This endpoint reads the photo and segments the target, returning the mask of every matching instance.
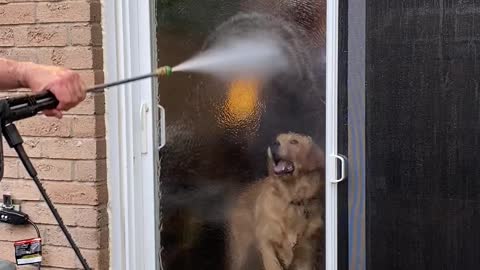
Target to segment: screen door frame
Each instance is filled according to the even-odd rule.
[[[110,268],[122,270],[142,270],[161,269],[159,223],[159,212],[156,181],[160,173],[157,165],[159,158],[157,149],[159,144],[158,132],[157,88],[151,79],[106,90],[109,203],[110,245]],[[156,67],[155,38],[155,0],[130,1],[126,0],[105,0],[103,12],[105,72],[105,81],[112,81],[149,72]],[[346,166],[346,162],[339,162],[339,155],[337,146],[338,130],[338,88],[339,0],[327,0],[327,45],[326,122],[326,223],[325,252],[326,270],[338,270],[337,229],[338,208],[337,187],[341,183],[342,173],[337,164]]]
[[[326,128],[325,153],[326,157],[325,210],[325,266],[326,270],[337,270],[339,267],[339,227],[338,223],[339,217],[339,200],[344,198],[339,198],[339,185],[344,185],[348,176],[348,165],[347,158],[338,151],[343,151],[343,142],[339,142],[339,136],[343,129],[339,130],[339,123],[344,124],[339,116],[344,112],[339,112],[339,102],[346,102],[339,99],[339,72],[344,72],[343,67],[339,62],[340,52],[340,28],[341,24],[340,19],[340,7],[345,8],[341,5],[340,0],[327,0],[326,19],[327,30],[326,35]],[[345,257],[341,260],[348,260]],[[344,255],[341,251],[340,254]]]

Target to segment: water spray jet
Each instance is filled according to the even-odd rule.
[[[288,58],[285,54],[282,44],[278,39],[265,35],[258,34],[249,36],[245,38],[237,37],[231,37],[216,43],[215,45],[183,62],[173,67],[169,66],[165,66],[158,68],[151,73],[122,80],[110,83],[96,85],[88,89],[87,92],[91,92],[144,79],[155,77],[169,77],[175,72],[186,72],[207,73],[223,79],[231,80],[240,77],[254,77],[258,79],[272,76],[283,71],[289,70]]]

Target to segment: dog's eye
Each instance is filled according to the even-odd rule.
[[[294,144],[294,145],[299,143],[298,140],[292,139],[291,141],[290,139],[290,144]]]

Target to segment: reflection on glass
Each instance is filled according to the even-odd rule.
[[[161,153],[161,176],[159,180],[161,204],[161,261],[165,270],[266,269],[300,269],[323,269],[323,168],[324,122],[324,72],[323,53],[324,5],[323,1],[305,0],[280,1],[258,0],[241,1],[237,0],[157,0],[157,33],[158,65],[175,65],[208,48],[226,36],[247,36],[251,33],[273,34],[280,38],[283,52],[288,55],[289,70],[267,79],[261,79],[254,76],[221,80],[210,75],[189,72],[177,73],[168,78],[160,78],[159,99],[167,114],[167,144]],[[284,239],[281,245],[263,249],[267,236],[253,232],[275,212],[282,222],[270,222],[269,231],[273,232],[278,224],[283,224],[286,235],[268,234],[276,239]],[[234,221],[248,222],[242,228],[252,228],[253,231],[241,231],[244,238],[234,239]],[[233,258],[233,245],[248,247],[248,254]],[[271,188],[283,190],[280,196],[270,194]],[[281,210],[268,207],[282,205]],[[263,209],[254,215],[255,207]]]
[[[228,97],[226,103],[226,109],[231,116],[234,120],[239,121],[245,120],[252,116],[255,112],[258,96],[258,92],[259,86],[257,81],[253,80],[236,80],[231,82],[228,91]]]

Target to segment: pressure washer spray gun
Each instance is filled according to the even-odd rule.
[[[35,116],[42,111],[56,108],[59,102],[51,92],[47,91],[46,92],[34,95],[29,95],[18,97],[0,99],[0,127],[1,131],[0,136],[0,182],[4,174],[4,162],[2,138],[2,133],[10,147],[16,151],[25,168],[34,181],[44,199],[59,225],[83,266],[87,270],[91,270],[75,242],[72,238],[59,214],[38,178],[37,172],[34,167],[24,149],[23,144],[23,140],[16,127],[14,122],[20,120]],[[87,89],[87,92],[93,92],[115,86],[152,77],[169,76],[172,74],[172,68],[168,66],[164,66],[149,74],[130,78],[110,83],[97,85]],[[27,215],[22,217],[20,212],[17,216],[12,210],[9,215],[8,211],[2,216],[6,219],[0,221],[15,224],[21,224],[21,219],[29,220]]]

